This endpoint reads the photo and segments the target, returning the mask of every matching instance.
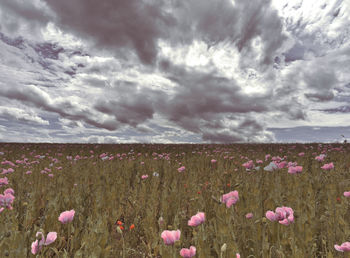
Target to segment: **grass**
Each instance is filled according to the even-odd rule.
[[[350,200],[343,196],[343,191],[350,191],[349,156],[349,146],[338,144],[250,144],[210,145],[146,145],[140,144],[118,145],[48,144],[8,144],[2,143],[0,149],[3,153],[0,159],[12,161],[16,166],[2,165],[3,170],[12,167],[15,171],[0,177],[8,177],[9,185],[0,187],[0,193],[10,186],[16,192],[12,210],[5,209],[0,215],[0,257],[35,257],[31,253],[31,245],[38,231],[48,232],[55,231],[58,236],[55,242],[45,247],[38,253],[37,257],[179,257],[180,248],[189,248],[192,244],[197,250],[196,257],[232,257],[237,253],[244,257],[350,257],[335,250],[333,246],[350,240]],[[271,158],[265,161],[265,154],[283,157],[288,161],[295,161],[304,168],[301,174],[288,174],[286,168],[270,172],[262,170],[271,162]],[[281,206],[291,207],[294,211],[295,222],[287,226],[265,219],[265,212]],[[160,235],[165,229],[181,231],[181,239],[173,246],[165,246]],[[234,190],[239,191],[239,201],[230,208],[219,202],[220,196]],[[189,227],[186,222],[199,211],[205,212],[206,222],[198,227]],[[75,215],[72,223],[62,224],[57,220],[60,212],[75,209]],[[250,161],[263,160],[259,170],[248,172],[241,164]],[[335,168],[329,171],[319,169],[322,165],[333,161]],[[327,155],[324,161],[320,162],[315,159],[324,149]],[[123,230],[117,230],[116,220],[122,221]],[[253,219],[246,219],[245,215],[250,212],[254,213]],[[179,173],[177,169],[185,165],[185,172]],[[225,242],[228,247],[222,254],[221,248]],[[99,157],[103,152],[109,157],[104,160]],[[141,175],[150,175],[142,181]],[[297,155],[301,152],[306,152],[303,157]],[[26,159],[26,163],[15,163]],[[48,173],[42,173],[45,167]],[[153,176],[154,171],[160,176]],[[218,162],[211,163],[212,158]]]

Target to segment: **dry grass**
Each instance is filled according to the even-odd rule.
[[[37,164],[17,164],[13,173],[6,175],[15,193],[13,209],[0,212],[0,257],[33,257],[30,251],[37,231],[57,231],[57,240],[39,253],[39,257],[171,257],[179,257],[179,249],[192,245],[197,247],[197,257],[221,257],[220,247],[226,242],[228,248],[222,257],[233,257],[235,253],[240,253],[242,257],[346,257],[334,249],[334,244],[340,244],[350,240],[350,214],[349,201],[342,193],[350,190],[349,157],[349,146],[341,145],[342,151],[333,150],[339,145],[324,145],[318,150],[318,144],[294,144],[296,148],[291,145],[153,145],[100,145],[0,144],[0,151],[4,152],[0,159],[14,162],[28,158],[28,162],[39,160]],[[263,167],[271,162],[264,159],[266,154],[282,157],[286,155],[288,161],[295,161],[304,168],[302,174],[287,174],[287,168],[272,172],[263,171]],[[295,222],[288,226],[265,220],[266,210],[275,210],[279,205],[294,208]],[[159,234],[166,229],[181,229],[181,240],[174,246],[165,246]],[[223,194],[237,189],[241,198],[231,209],[216,201]],[[187,221],[200,210],[206,213],[206,222],[197,228],[188,227]],[[249,173],[241,164],[251,159],[260,159],[264,161],[260,170]],[[73,222],[63,225],[58,220],[59,213],[72,209],[76,212]],[[325,147],[328,151],[325,162],[315,161],[315,152],[318,156]],[[320,166],[333,161],[335,169],[323,172]],[[117,219],[124,221],[123,234],[117,233]],[[115,156],[113,160],[103,160],[98,156],[103,153]],[[40,173],[45,167],[52,169],[53,177]],[[249,220],[244,217],[249,211],[255,216]],[[176,170],[182,165],[186,167],[185,172],[180,173]],[[150,175],[146,180],[140,180],[143,174]],[[88,157],[74,161],[75,156]],[[159,223],[160,216],[164,219],[164,224]],[[299,152],[305,152],[305,156],[299,157]],[[211,164],[211,159],[216,159],[217,163]],[[72,156],[73,160],[67,160],[66,156]],[[159,173],[159,177],[151,175],[155,172]],[[58,162],[54,163],[51,158],[57,158]],[[128,230],[133,223],[136,228]],[[28,175],[24,173],[29,170],[33,173]],[[43,154],[45,158],[34,158]],[[1,192],[8,187],[2,185]],[[94,151],[92,158],[90,150]],[[8,168],[9,164],[1,167]]]

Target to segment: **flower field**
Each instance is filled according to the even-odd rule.
[[[1,143],[0,148],[0,257],[204,257],[349,257],[350,245],[350,146],[343,144],[247,144],[211,145],[130,144],[112,145],[72,144],[12,144]]]

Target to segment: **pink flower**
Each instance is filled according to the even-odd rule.
[[[197,215],[192,216],[190,220],[188,221],[188,225],[191,226],[197,226],[203,223],[204,223],[205,219],[205,214],[204,212],[200,212],[196,214]]]
[[[58,219],[61,223],[66,224],[67,222],[71,222],[73,220],[75,213],[75,212],[73,209],[69,211],[65,211],[61,213]]]
[[[0,178],[0,187],[4,185],[8,185],[8,178],[6,177],[2,178]]]
[[[185,166],[180,166],[182,167],[178,168],[178,172],[181,172],[185,171]]]
[[[281,161],[283,162],[277,163],[278,168],[281,169],[286,167],[287,166],[287,162],[285,161]]]
[[[332,161],[331,163],[323,165],[321,168],[325,170],[330,170],[334,168],[334,165]]]
[[[142,174],[141,179],[143,179],[143,180],[148,178],[148,175],[143,175]]]
[[[271,211],[267,211],[266,214],[266,218],[270,220],[271,221],[277,221],[281,224],[285,225],[289,225],[289,224],[294,222],[294,211],[289,207],[277,207],[275,211],[276,212]]]
[[[223,195],[220,199],[221,202],[226,204],[226,207],[229,208],[239,200],[238,191],[235,190]]]
[[[254,166],[254,164],[252,160],[251,160],[241,165],[243,166],[247,169],[252,169]]]
[[[319,161],[323,161],[326,156],[325,154],[321,154],[321,155],[315,157],[316,160]]]
[[[248,219],[251,219],[253,217],[253,213],[248,213],[244,216]]]
[[[1,206],[10,210],[12,210],[13,209],[12,204],[15,198],[11,193],[12,192],[8,192],[8,193],[3,194],[5,195],[0,194],[0,208]]]
[[[342,252],[346,251],[350,251],[350,242],[345,242],[340,245],[342,246],[336,245],[334,245],[334,248],[338,251]]]
[[[303,168],[302,166],[292,166],[288,168],[288,173],[292,174],[301,173]]]
[[[350,197],[350,191],[346,192],[343,193],[345,197]]]
[[[276,219],[275,213],[274,212],[269,210],[270,211],[267,211],[265,216],[267,216],[265,217],[271,221],[275,221]]]
[[[196,254],[196,248],[194,246],[190,246],[190,248],[189,249],[185,248],[182,248],[180,251],[180,255],[183,257],[189,258],[195,256]]]
[[[179,230],[174,230],[172,231],[166,230],[162,232],[161,237],[163,240],[165,245],[170,245],[174,244],[174,242],[179,240],[180,239],[181,231]]]
[[[5,195],[8,194],[14,195],[15,193],[13,189],[11,188],[7,188],[4,192]]]
[[[37,238],[40,234],[42,236],[41,241],[37,240],[33,242],[32,241],[31,250],[32,254],[36,254],[41,250],[43,245],[48,245],[52,243],[56,240],[57,236],[57,233],[55,232],[49,232],[47,235],[46,241],[44,234],[41,232],[37,232],[36,235]]]
[[[213,164],[217,162],[217,160],[213,159],[211,161],[212,165]]]
[[[238,253],[236,253],[236,258],[240,258],[240,254]]]
[[[303,152],[302,152],[297,155],[301,157],[305,155],[305,153]]]

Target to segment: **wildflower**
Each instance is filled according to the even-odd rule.
[[[288,173],[292,174],[301,173],[303,168],[302,166],[292,166],[288,168]]]
[[[251,160],[241,165],[243,166],[247,169],[252,169],[254,166],[254,164],[252,160]]]
[[[345,197],[350,197],[350,191],[346,192],[343,193]]]
[[[41,235],[41,239],[39,242],[38,238],[36,241],[32,242],[31,249],[32,254],[36,254],[42,249],[43,245],[48,245],[52,243],[56,240],[57,236],[57,233],[55,232],[49,232],[47,235],[46,240],[44,234],[41,232],[37,232],[36,235],[37,238],[40,234]]]
[[[6,192],[8,193],[0,194],[0,208],[1,206],[10,210],[12,210],[13,209],[12,204],[15,198],[11,193],[12,192]]]
[[[148,177],[147,173],[146,175],[142,175],[141,177],[143,180],[148,178]]]
[[[135,225],[133,223],[129,228],[129,230],[131,230],[135,228]]]
[[[172,231],[166,230],[162,232],[161,237],[163,240],[165,245],[171,245],[173,244],[180,239],[181,231],[179,230],[174,230]]]
[[[76,212],[72,209],[73,210],[63,212],[61,213],[58,219],[62,224],[66,224],[67,222],[71,222],[73,220],[75,213]]]
[[[251,219],[253,217],[253,213],[248,213],[244,216],[248,219]]]
[[[239,200],[238,191],[235,190],[223,195],[222,196],[220,199],[221,202],[226,204],[226,207],[229,208]]]
[[[180,166],[182,167],[178,168],[178,172],[184,172],[185,170],[185,166]]]
[[[321,154],[321,155],[315,157],[316,160],[319,161],[323,161],[326,156],[325,154]]]
[[[188,258],[192,257],[196,255],[196,248],[194,246],[190,246],[190,248],[188,249],[186,248],[182,248],[180,251],[180,255],[183,257]]]
[[[323,165],[321,168],[324,170],[330,170],[334,168],[334,165],[332,161],[331,163]]]
[[[8,178],[6,177],[2,178],[0,178],[0,187],[4,185],[8,185]]]
[[[290,223],[294,222],[294,211],[289,207],[277,207],[275,211],[276,212],[271,211],[267,211],[266,214],[266,218],[270,220],[271,221],[277,221],[281,224],[285,225],[289,225]]]
[[[213,159],[211,161],[212,165],[213,164],[217,162],[217,160]]]
[[[5,195],[8,194],[14,195],[15,192],[14,191],[12,188],[7,188],[4,192]]]
[[[205,219],[205,214],[204,212],[200,212],[196,214],[197,215],[192,216],[190,220],[188,221],[188,225],[191,226],[197,226],[203,223],[204,223]]]
[[[350,251],[350,242],[345,242],[340,245],[342,246],[336,245],[334,245],[334,248],[338,251],[342,252],[346,251]]]

